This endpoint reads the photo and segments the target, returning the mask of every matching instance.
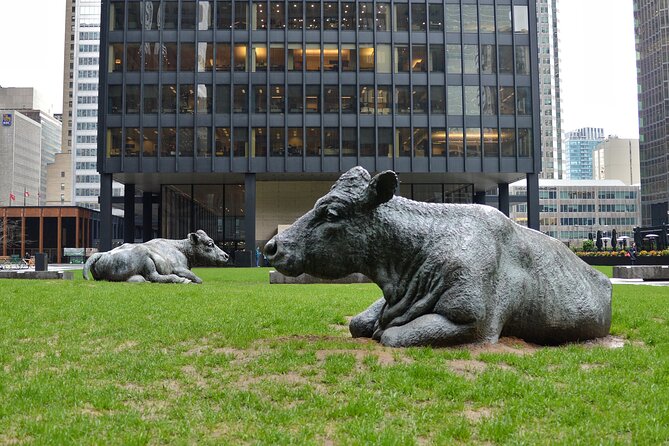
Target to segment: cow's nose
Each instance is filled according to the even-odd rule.
[[[274,238],[273,238],[265,245],[264,250],[264,254],[266,258],[270,259],[276,255],[278,247],[276,242]]]

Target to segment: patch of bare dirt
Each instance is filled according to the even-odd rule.
[[[355,357],[358,369],[363,368],[363,362],[367,356],[375,356],[379,365],[384,366],[389,366],[397,363],[408,364],[413,362],[412,359],[399,354],[400,350],[395,350],[384,347],[380,347],[373,350],[338,349],[317,350],[315,353],[316,359],[321,362],[325,361],[328,356],[339,354],[342,355],[351,355]]]
[[[167,402],[163,400],[142,400],[140,401],[130,401],[123,403],[128,407],[140,413],[143,420],[148,421],[155,421],[159,419],[161,414],[169,407]]]
[[[493,411],[491,408],[485,407],[474,408],[468,404],[463,411],[463,415],[467,420],[471,422],[476,423],[485,418],[489,418],[493,415]]]
[[[653,321],[660,324],[665,324],[666,322],[666,320],[662,318],[659,318],[655,317],[651,319]]]
[[[125,383],[121,384],[117,384],[115,385],[121,389],[133,392],[141,392],[145,390],[143,387],[137,384],[133,383]]]
[[[269,382],[286,385],[297,386],[309,385],[314,387],[317,392],[325,394],[326,390],[321,384],[311,381],[307,378],[295,372],[290,372],[283,374],[275,374],[251,377],[251,376],[242,377],[237,383],[237,387],[247,390],[252,388],[256,385],[265,382]]]
[[[94,417],[98,417],[104,415],[104,412],[94,408],[94,407],[87,403],[80,410],[81,415],[86,415]]]
[[[459,349],[464,349],[470,351],[473,357],[478,357],[482,354],[490,353],[505,354],[512,354],[520,356],[533,354],[541,348],[541,346],[527,342],[521,339],[513,337],[501,337],[497,343],[473,344],[467,344],[456,347]]]
[[[130,340],[121,344],[114,349],[114,353],[120,353],[131,349],[137,346],[138,342]]]
[[[187,376],[192,379],[199,388],[207,388],[208,386],[207,382],[201,374],[197,370],[194,366],[189,365],[181,368],[182,372]]]
[[[585,364],[581,364],[580,369],[583,371],[587,371],[604,368],[605,366],[604,364],[594,363],[587,363]]]
[[[610,349],[616,349],[623,348],[626,343],[626,339],[619,337],[610,335],[602,338],[598,338],[591,340],[585,341],[581,343],[573,343],[576,345],[582,345],[586,347],[602,347]]]

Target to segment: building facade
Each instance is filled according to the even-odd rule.
[[[565,145],[567,174],[567,178],[573,180],[590,180],[594,178],[592,157],[595,147],[604,140],[604,132],[603,128],[586,127],[578,129],[574,131],[567,132],[565,136]]]
[[[56,176],[51,182],[58,187],[64,182],[65,187],[49,192],[51,198],[64,196],[65,202],[99,211],[100,179],[97,169],[97,152],[98,144],[97,135],[100,43],[100,24],[101,0],[67,0],[64,77],[63,106],[63,124],[62,137],[63,151],[73,166],[69,169],[61,169],[55,172]],[[122,195],[122,184],[115,183],[113,187],[114,195],[118,196]],[[69,176],[63,177],[58,176],[63,172],[67,172]]]
[[[61,122],[47,112],[48,108],[33,88],[0,88],[0,112],[2,116],[2,124],[0,128],[0,205],[42,204],[46,201],[47,165],[53,162],[60,149]]]
[[[292,223],[294,217],[306,211],[341,173],[358,164],[373,172],[394,169],[403,180],[402,194],[439,201],[482,201],[488,188],[499,186],[501,207],[508,209],[508,183],[524,177],[528,180],[531,224],[538,228],[538,176],[541,164],[536,17],[535,3],[527,0],[487,2],[398,2],[126,1],[104,0],[102,6],[101,82],[98,168],[102,175],[102,213],[110,212],[112,179],[125,183],[125,212],[134,210],[135,195],[141,192],[144,215],[160,209],[160,225],[148,232],[181,238],[190,230],[202,228],[230,250],[249,249],[271,238],[278,225]]]
[[[614,179],[620,180],[627,185],[640,185],[639,139],[631,139],[619,138],[615,136],[609,136],[604,141],[597,145],[593,152],[593,172],[595,180]]]
[[[667,75],[669,71],[669,55],[666,50],[669,40],[669,11],[667,3],[648,0],[634,0],[635,29],[636,37],[640,143],[640,158],[642,209],[643,226],[655,226],[667,223],[669,208],[669,135],[667,128],[669,121],[669,110],[664,106],[669,99],[669,92],[666,87]]]
[[[618,237],[625,236],[633,238],[634,228],[640,225],[640,189],[638,185],[628,185],[620,180],[547,180],[541,179],[539,183],[540,195],[540,231],[571,245],[580,246],[584,240],[596,236],[597,231],[610,235],[615,228]],[[513,204],[510,217],[520,224],[526,224],[526,204]],[[520,182],[510,186],[512,196],[525,195],[525,185]]]
[[[541,127],[541,145],[542,167],[540,178],[549,179],[563,179],[564,173],[562,122],[559,39],[558,0],[537,0],[537,23],[539,60],[539,75]]]

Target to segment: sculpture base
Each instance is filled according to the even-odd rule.
[[[277,271],[270,271],[270,284],[340,284],[363,283],[372,283],[372,281],[363,274],[357,273],[352,274],[343,278],[331,280],[322,279],[306,274],[301,274],[300,276],[294,277],[286,276]]]
[[[669,280],[669,265],[650,266],[644,265],[640,265],[638,266],[617,266],[613,267],[613,278],[628,279],[642,279],[645,281],[664,281]]]
[[[49,280],[74,280],[74,275],[73,271],[0,271],[0,279],[26,279]]]

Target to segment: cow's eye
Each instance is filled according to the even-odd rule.
[[[212,242],[210,242],[206,245],[209,247],[214,247],[214,243]]]
[[[334,209],[331,208],[327,210],[326,216],[326,220],[329,221],[334,221],[339,217],[339,213]]]

